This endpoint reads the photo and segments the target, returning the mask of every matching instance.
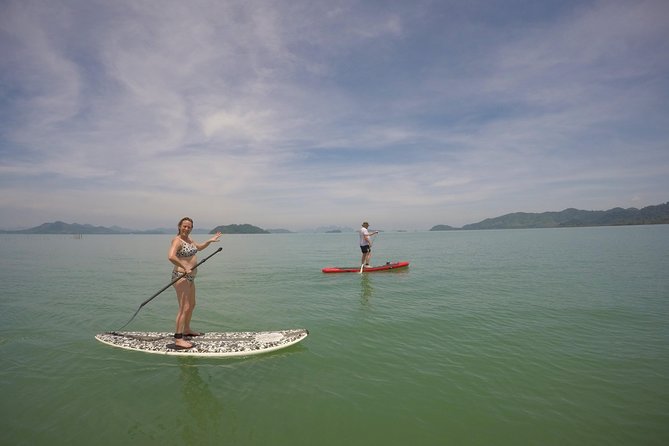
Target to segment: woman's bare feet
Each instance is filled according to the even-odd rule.
[[[184,335],[180,333],[174,335],[175,339],[175,346],[181,349],[189,349],[193,347],[193,344],[184,339],[183,340]]]

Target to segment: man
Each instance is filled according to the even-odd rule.
[[[360,247],[362,252],[361,265],[361,271],[364,266],[369,266],[369,260],[371,256],[371,247],[372,243],[370,237],[373,235],[378,234],[378,231],[374,231],[370,233],[368,230],[369,224],[368,222],[363,222],[361,227],[359,231],[360,237]]]

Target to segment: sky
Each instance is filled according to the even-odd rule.
[[[264,228],[297,230],[330,225],[355,228],[367,220],[375,230],[425,230],[441,223],[456,227],[513,212],[546,212],[573,208],[591,210],[648,206],[669,202],[669,2],[662,0],[573,1],[569,0],[354,1],[344,0],[145,0],[1,0],[0,5],[0,229],[28,228],[52,221],[143,229],[175,227],[182,216],[191,216],[199,228],[248,223]]]

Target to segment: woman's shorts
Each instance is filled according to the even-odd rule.
[[[360,246],[362,253],[367,253],[371,251],[371,246],[367,245],[363,245],[361,246]]]

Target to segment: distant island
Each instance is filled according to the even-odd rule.
[[[669,224],[669,202],[658,205],[645,207],[641,209],[633,208],[615,208],[604,211],[589,211],[570,208],[559,212],[527,213],[520,212],[508,214],[499,217],[486,219],[480,222],[463,226],[461,230],[498,229],[552,228],[565,227],[616,226],[629,225]],[[447,225],[436,225],[429,230],[432,231],[459,230]]]
[[[292,231],[285,229],[277,228],[275,229],[267,229],[266,231],[270,233],[277,234],[288,234],[293,233]]]
[[[211,230],[209,234],[215,234],[216,232],[220,232],[224,234],[269,234],[270,232],[253,225],[247,224],[238,225],[236,224],[232,224],[230,225],[226,225],[218,226]]]
[[[331,226],[321,226],[316,228],[313,232],[320,233],[349,233],[356,232],[356,230],[349,227],[345,227],[337,226],[329,225]]]
[[[95,226],[87,224],[82,225],[77,223],[71,224],[65,223],[61,221],[57,221],[52,223],[46,223],[29,229],[12,231],[2,231],[2,233],[29,234],[115,234],[124,233],[123,228],[111,228],[100,226]]]
[[[636,225],[669,224],[669,202],[663,204],[645,207],[641,209],[633,208],[615,208],[604,211],[590,211],[571,208],[556,212],[531,213],[519,212],[507,214],[499,217],[489,218],[477,223],[468,224],[458,228],[443,224],[433,226],[429,231],[446,231],[492,229],[558,228],[565,227],[611,226]],[[161,228],[145,230],[135,230],[115,226],[107,227],[57,221],[43,224],[32,228],[19,230],[0,230],[4,234],[53,234],[74,235],[97,234],[177,234],[176,228]],[[218,226],[211,230],[198,228],[193,230],[193,234],[212,234],[219,231],[225,234],[287,234],[292,232],[285,229],[265,229],[249,224],[231,224]],[[341,233],[355,232],[355,229],[332,226],[316,228],[316,233]]]
[[[148,230],[135,230],[123,228],[116,226],[108,227],[74,223],[70,224],[60,221],[50,223],[46,223],[29,229],[10,231],[0,231],[0,233],[11,234],[52,234],[75,235],[84,234],[88,235],[103,234],[177,234],[176,228],[172,229],[163,228]],[[194,230],[193,233],[206,234],[212,234],[219,231],[225,234],[269,234],[270,232],[258,227],[248,224],[232,224],[230,225],[218,226],[212,230]],[[283,230],[274,230],[278,232]]]
[[[436,225],[431,228],[430,231],[442,231],[459,230],[459,228],[457,228],[447,225]]]

